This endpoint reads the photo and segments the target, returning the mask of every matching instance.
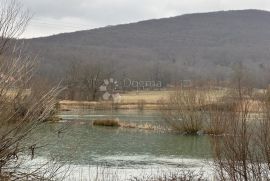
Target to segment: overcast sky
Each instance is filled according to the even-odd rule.
[[[106,26],[140,21],[150,19],[175,16],[188,13],[205,12],[224,10],[241,9],[253,9],[270,10],[270,0],[21,0],[21,2],[35,15],[23,36],[28,38],[32,37],[45,36],[66,32],[89,29]]]

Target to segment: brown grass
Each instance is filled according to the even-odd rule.
[[[160,128],[158,128],[158,127],[148,123],[140,124],[131,123],[121,122],[120,125],[121,123],[121,127],[126,128],[136,129],[149,130],[160,130]]]
[[[120,121],[114,120],[94,120],[93,123],[94,126],[101,126],[116,127],[120,127],[121,126],[119,122]]]
[[[132,123],[123,121],[115,120],[97,120],[93,121],[93,126],[100,126],[117,127],[132,129],[136,129],[149,130],[161,130],[161,128],[157,126],[147,123],[141,124]]]
[[[163,104],[169,102],[170,96],[174,91],[169,91],[163,90],[161,91],[133,91],[122,94],[121,95],[121,102],[114,104],[110,101],[81,101],[61,100],[59,103],[61,111],[62,110],[67,110],[79,108],[84,108],[101,110],[120,109],[127,109],[150,110],[158,110],[160,109],[161,101]],[[210,96],[212,101],[217,100],[218,98],[223,96],[226,91],[224,90],[218,90],[206,91],[204,90],[200,92],[209,98]],[[188,92],[190,90],[181,90],[184,92]]]
[[[121,102],[124,103],[129,103],[127,104],[133,103],[137,103],[142,100],[146,101],[144,102],[146,103],[150,103],[154,104],[158,103],[158,101],[162,99],[167,100],[172,91],[138,91],[140,92],[135,91],[131,91],[121,95]]]
[[[82,108],[101,110],[122,109],[146,110],[158,110],[162,107],[163,109],[169,107],[161,106],[161,104],[169,104],[171,95],[176,91],[170,90],[164,90],[160,91],[132,91],[125,93],[121,94],[121,102],[115,104],[111,101],[81,101],[61,100],[59,103],[59,110],[68,110]],[[214,105],[215,109],[218,105],[220,109],[228,109],[226,103],[220,104],[220,102],[223,102],[222,99],[225,96],[232,90],[228,88],[221,88],[219,89],[205,89],[197,90],[197,94],[207,97],[207,101],[197,107],[198,110],[202,109],[206,110],[211,109]],[[257,108],[262,107],[259,105],[260,101],[254,100],[250,100],[250,104],[249,108],[251,112],[256,112],[261,111]],[[184,94],[189,94],[190,89],[185,89],[180,91]],[[263,90],[259,90],[261,91],[256,91],[256,94],[262,94]]]

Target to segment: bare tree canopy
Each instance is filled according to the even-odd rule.
[[[33,83],[33,77],[36,67],[36,59],[21,52],[23,47],[24,46],[17,46],[11,40],[19,38],[24,31],[30,19],[29,13],[17,0],[0,0],[0,32],[1,36],[0,43],[0,180],[28,180],[29,174],[34,177],[38,176],[43,173],[24,173],[18,176],[17,172],[23,161],[20,160],[20,156],[26,154],[30,149],[32,154],[28,161],[34,158],[34,150],[37,144],[30,142],[31,138],[30,133],[34,131],[48,119],[53,113],[56,102],[56,97],[61,89],[57,87],[53,88],[47,91],[45,90],[37,89],[38,85],[43,83],[41,81]],[[41,178],[36,178],[33,180],[41,180]]]
[[[0,54],[2,54],[9,45],[12,39],[16,39],[20,37],[25,30],[26,27],[31,17],[29,11],[23,8],[22,4],[19,1],[15,0],[1,0],[0,3],[0,50]]]

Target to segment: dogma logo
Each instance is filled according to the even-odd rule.
[[[103,92],[102,99],[105,100],[113,100],[113,102],[119,102],[121,101],[121,97],[119,93],[115,91],[118,89],[118,85],[119,86],[117,81],[112,78],[109,79],[105,79],[103,83],[99,88],[100,91]]]

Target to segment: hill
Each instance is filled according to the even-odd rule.
[[[112,26],[84,31],[54,35],[54,36],[31,39],[26,40],[32,52],[38,52],[41,62],[40,73],[45,76],[62,79],[70,64],[93,64],[98,65],[111,72],[116,77],[128,77],[139,80],[161,80],[164,84],[175,82],[184,79],[214,79],[220,81],[229,79],[236,64],[243,64],[247,70],[251,75],[253,81],[260,86],[268,84],[270,80],[269,74],[270,66],[270,12],[257,10],[238,10],[236,11],[225,11],[205,13],[191,14],[168,18],[149,20],[135,23]]]

